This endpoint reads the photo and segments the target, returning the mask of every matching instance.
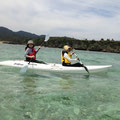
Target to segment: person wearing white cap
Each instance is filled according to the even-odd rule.
[[[40,50],[41,46],[40,47],[39,45],[37,50],[34,48],[35,46],[34,42],[31,40],[29,40],[25,49],[25,55],[24,55],[26,59],[26,61],[40,63],[44,63],[44,62],[36,60],[36,53]]]
[[[70,46],[66,45],[64,46],[64,50],[61,51],[61,62],[63,66],[67,66],[76,67],[83,67],[83,65],[76,61],[78,61],[78,58],[74,59],[72,59],[72,55],[74,54],[74,51],[71,55],[70,51],[71,53],[72,49]],[[75,64],[75,62],[76,62],[76,63]]]

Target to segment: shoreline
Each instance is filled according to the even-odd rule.
[[[86,51],[97,52],[110,53],[115,53],[119,54],[119,52],[115,52],[107,51],[102,51],[92,50],[88,50],[76,49],[77,50]],[[4,44],[15,45],[26,45],[24,44],[11,43],[7,41],[0,41],[0,44]],[[50,46],[43,46],[41,47],[48,48],[63,48],[61,47],[56,47],[52,46],[54,47]],[[37,44],[36,46],[38,46]]]
[[[4,42],[2,41],[0,41],[0,44],[4,44]]]
[[[0,41],[0,44],[9,44],[9,42],[7,41]]]

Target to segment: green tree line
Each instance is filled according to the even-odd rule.
[[[94,40],[79,40],[74,38],[64,37],[50,37],[48,41],[49,42],[44,43],[43,45],[47,47],[62,48],[64,48],[62,47],[66,44],[69,45],[75,49],[80,50],[96,51],[107,52],[119,53],[120,51],[120,41],[115,41],[112,39],[113,40],[108,39],[106,40],[102,39],[98,41]],[[37,45],[40,45],[42,43],[43,39],[36,39],[34,40]]]
[[[75,49],[79,50],[83,50],[94,51],[107,52],[120,53],[120,41],[116,41],[112,39],[111,41],[110,39],[104,40],[103,38],[100,40],[99,41],[95,40],[79,40],[74,38],[66,37],[50,37],[48,41],[46,42],[44,42],[45,37],[41,38],[38,38],[32,39],[35,43],[37,45],[41,45],[41,44],[46,47],[62,48],[63,48],[63,46],[67,44],[68,45],[69,45]],[[26,44],[27,42],[30,38],[29,39],[21,40],[17,40],[9,42],[10,43],[15,44],[13,43],[18,44]]]

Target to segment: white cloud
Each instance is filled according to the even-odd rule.
[[[119,8],[120,3],[119,0],[91,0],[93,1],[87,0],[35,0],[3,0],[5,1],[0,0],[0,20],[1,26],[5,26],[16,31],[21,30],[23,30],[39,34],[48,34],[56,36],[68,36],[78,38],[98,39],[103,38],[107,39],[108,38],[113,38],[119,40],[120,34],[119,36],[120,26],[119,28],[120,22],[120,17],[119,13],[120,7]]]

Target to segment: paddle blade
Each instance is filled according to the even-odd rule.
[[[45,40],[46,43],[49,39],[49,35],[46,35]]]
[[[25,65],[20,71],[20,73],[25,73],[27,71],[28,67],[28,65]]]
[[[85,69],[88,73],[89,75],[89,71],[87,67],[85,65],[84,67]]]

